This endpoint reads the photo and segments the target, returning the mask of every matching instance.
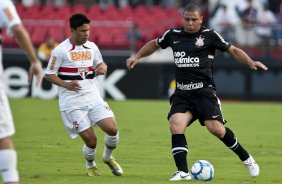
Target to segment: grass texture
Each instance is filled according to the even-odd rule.
[[[45,100],[26,98],[24,99],[10,99],[10,103],[13,114],[17,132],[14,138],[18,154],[18,165],[22,184],[113,184],[159,184],[172,183],[168,180],[176,170],[171,152],[169,125],[166,118],[169,107],[168,101],[162,100],[133,100],[119,101],[107,100],[114,112],[118,123],[120,134],[120,143],[113,154],[123,168],[125,174],[121,177],[116,177],[102,161],[103,141],[104,137],[103,133],[99,128],[95,128],[98,138],[96,162],[102,175],[101,177],[87,177],[85,170],[85,163],[82,152],[83,143],[79,138],[72,140],[63,126],[58,106],[58,100]],[[281,116],[282,104],[278,103],[256,102],[226,102],[222,104],[223,116],[229,122],[225,125],[232,129],[239,141],[253,156],[259,164],[261,172],[259,177],[255,178],[250,177],[238,157],[197,122],[186,129],[186,136],[189,147],[188,160],[190,168],[194,161],[201,159],[209,160],[215,168],[215,178],[208,183],[241,184],[277,184],[282,182],[282,148],[281,133],[282,127]]]

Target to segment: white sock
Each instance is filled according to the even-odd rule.
[[[90,148],[85,145],[83,147],[83,153],[85,157],[86,161],[86,168],[90,168],[96,166],[96,163],[94,162],[96,154],[96,149],[94,149]]]
[[[112,157],[112,153],[114,149],[110,149],[105,146],[104,149],[103,154],[103,158],[104,160],[108,160]]]
[[[112,158],[112,153],[113,151],[116,147],[119,141],[119,133],[116,133],[118,134],[114,136],[110,136],[106,134],[105,133],[104,141],[105,145],[103,155],[103,159],[108,160],[111,158]]]
[[[2,176],[2,178],[4,183],[13,182],[19,182],[19,176],[17,168],[17,155],[15,150],[10,149],[6,149],[4,150],[0,150],[0,168]]]

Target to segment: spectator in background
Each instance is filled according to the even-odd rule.
[[[132,53],[135,53],[136,52],[136,48],[138,41],[140,41],[142,39],[142,35],[140,31],[136,22],[133,22],[133,24],[132,28],[128,31],[127,36],[129,40],[130,44],[130,49]]]
[[[273,26],[276,22],[275,15],[269,10],[268,5],[265,4],[262,10],[260,11],[259,12],[257,18],[257,26],[256,31],[260,38],[260,41],[264,56],[269,56],[270,52],[270,40],[272,36],[272,30]]]
[[[276,24],[273,25],[272,34],[273,32],[273,40],[275,45],[282,45],[282,40],[281,25],[282,21],[281,14],[282,0],[268,0],[267,4],[271,12],[273,12],[276,19]]]
[[[256,33],[256,26],[255,28],[257,21],[257,15],[258,11],[257,8],[253,5],[253,1],[251,0],[246,0],[244,1],[246,2],[237,4],[236,7],[235,6],[237,12],[240,17],[241,22],[237,29],[237,35],[236,37],[238,42],[241,46],[245,46],[252,47],[258,44],[259,39]]]
[[[131,7],[136,8],[139,4],[140,6],[140,4],[139,0],[129,0],[129,2],[128,2]]]
[[[45,42],[42,43],[39,47],[37,53],[39,58],[42,62],[46,63],[48,62],[52,51],[58,44],[54,39],[52,36],[48,36]]]
[[[15,148],[12,137],[15,133],[15,129],[11,112],[9,105],[8,99],[5,93],[3,77],[2,64],[1,32],[1,29],[6,29],[8,35],[13,36],[19,45],[25,52],[30,62],[29,75],[28,79],[31,84],[34,74],[36,77],[36,84],[39,85],[43,77],[41,65],[39,60],[36,55],[29,35],[22,24],[21,20],[18,14],[14,5],[11,0],[0,0],[0,110],[0,171],[2,175],[3,183],[8,184],[19,184],[19,176],[17,168],[17,156]]]
[[[110,6],[112,6],[112,2],[109,0],[99,0],[99,4],[100,8],[104,10],[108,8]]]
[[[238,22],[240,21],[238,15],[233,11],[226,5],[224,4],[220,4],[212,19],[211,18],[210,23],[211,27],[217,31],[225,38],[230,42],[233,43],[235,42],[235,26],[240,23]]]

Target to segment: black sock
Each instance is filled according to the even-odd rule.
[[[188,172],[187,159],[188,146],[186,140],[185,135],[183,134],[173,134],[172,137],[172,154],[174,158],[175,162],[176,165],[179,171]]]
[[[241,161],[244,161],[249,158],[249,155],[247,151],[241,146],[237,140],[237,139],[234,134],[230,129],[226,127],[226,132],[223,138],[220,139],[224,144],[237,154]]]

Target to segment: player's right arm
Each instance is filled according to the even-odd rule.
[[[65,88],[72,91],[79,92],[81,88],[76,80],[75,80],[68,82],[65,81],[59,78],[57,75],[53,74],[46,74],[45,77],[45,79],[49,82],[61,87]]]
[[[58,77],[58,71],[62,64],[63,57],[62,56],[63,50],[59,48],[57,48],[53,50],[51,56],[49,60],[48,65],[45,72],[45,79],[49,82],[56,85],[67,89],[73,91],[79,92],[81,88],[76,80],[75,80],[68,82]]]
[[[133,69],[136,64],[138,63],[139,59],[143,58],[144,57],[148,56],[152,54],[157,50],[160,48],[160,47],[157,42],[155,38],[154,40],[152,40],[148,42],[133,56],[127,59],[126,63],[128,70],[129,70]]]

